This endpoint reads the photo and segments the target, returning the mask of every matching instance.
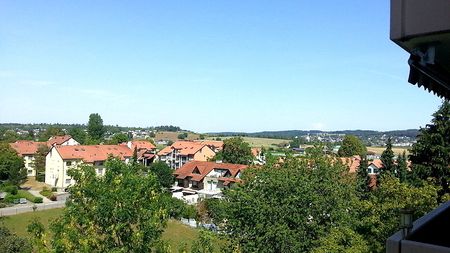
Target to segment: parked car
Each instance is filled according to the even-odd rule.
[[[27,204],[27,200],[24,198],[20,198],[19,201],[20,204]]]

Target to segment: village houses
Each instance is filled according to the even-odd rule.
[[[211,158],[215,156],[216,153],[206,144],[201,142],[187,141],[175,141],[172,145],[165,148],[158,152],[159,160],[166,163],[173,169],[178,169],[188,162],[193,160],[198,161],[207,161]]]
[[[233,184],[240,181],[241,172],[249,166],[246,165],[200,161],[192,161],[185,164],[180,168],[174,171],[173,173],[176,179],[175,185],[172,189],[174,197],[182,199],[188,203],[196,203],[198,199],[211,198],[220,198],[222,195],[222,190],[227,187],[229,187]]]
[[[35,154],[36,154],[40,146],[44,146],[48,148],[59,145],[63,146],[68,145],[78,145],[80,144],[69,135],[65,135],[63,136],[54,136],[50,138],[47,142],[40,142],[25,140],[19,140],[13,143],[10,143],[10,145],[18,154],[20,156],[24,159],[24,164],[27,171],[27,176],[32,177],[36,176],[36,170],[34,167]]]

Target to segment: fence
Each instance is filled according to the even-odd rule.
[[[38,211],[52,209],[57,208],[61,208],[65,207],[65,201],[55,201],[55,202],[30,205],[26,205],[20,206],[22,205],[17,205],[12,207],[0,208],[0,217],[3,216],[9,216],[23,213],[32,212],[35,210]]]

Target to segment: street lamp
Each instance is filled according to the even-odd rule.
[[[402,229],[403,233],[403,238],[406,238],[409,234],[413,226],[413,211],[412,209],[404,208],[402,209],[400,209],[400,228]]]

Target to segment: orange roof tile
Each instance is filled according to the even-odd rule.
[[[133,151],[136,146],[138,150],[143,149],[151,150],[156,148],[151,142],[147,141],[131,141],[131,148]]]
[[[47,143],[45,142],[39,142],[23,140],[19,140],[13,143],[10,143],[10,146],[14,149],[15,149],[17,153],[21,156],[28,155],[32,155],[36,153],[38,149],[39,146],[42,145],[47,146]]]
[[[384,166],[381,160],[382,159],[374,159],[373,161],[369,163],[369,165],[373,164],[375,166],[379,169],[383,168]]]
[[[79,159],[83,160],[84,162],[91,163],[95,161],[103,161],[107,160],[110,155],[117,157],[122,160],[132,156],[133,151],[126,146],[120,145],[81,145],[77,146],[55,146],[56,150],[64,160]]]
[[[60,145],[72,138],[70,135],[64,135],[62,136],[54,136],[50,137],[50,138],[47,142],[48,145],[51,146],[56,145]]]
[[[190,176],[192,180],[197,181],[201,181],[210,172],[215,169],[226,169],[230,171],[232,177],[235,177],[239,171],[248,167],[247,165],[236,164],[224,163],[209,162],[201,161],[192,161],[187,163],[172,173],[179,179],[183,179]],[[199,173],[192,173],[197,169]]]
[[[163,156],[168,154],[172,152],[172,147],[170,146],[168,146],[164,148],[158,152],[159,157],[160,156]]]
[[[222,149],[224,144],[223,141],[207,140],[195,140],[195,142],[197,142],[201,144],[204,144],[210,147],[213,147],[215,149]]]
[[[356,156],[348,157],[341,157],[340,159],[343,164],[347,166],[348,166],[350,174],[351,173],[355,173],[359,167],[360,165],[361,160],[360,156],[354,155]]]

